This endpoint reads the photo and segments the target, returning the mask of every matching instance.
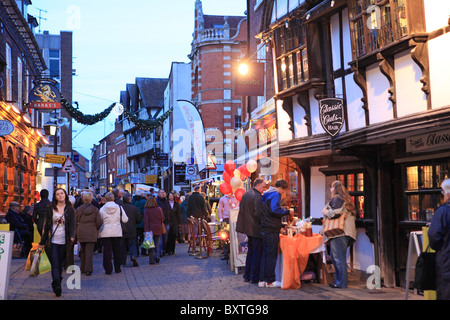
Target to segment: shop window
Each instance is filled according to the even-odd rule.
[[[364,182],[364,175],[361,171],[356,173],[353,173],[337,175],[335,179],[342,182],[347,189],[354,203],[356,211],[356,215],[358,219],[367,219],[368,217],[365,208],[365,198],[364,191],[365,193]]]
[[[450,160],[441,163],[434,162],[423,164],[405,166],[404,174],[405,174],[404,184],[405,203],[406,211],[402,218],[407,221],[430,221],[436,209],[440,206],[443,199],[441,195],[441,190],[440,185],[443,180],[449,177]]]
[[[279,82],[279,91],[283,91],[299,84],[309,79],[307,54],[306,52],[305,29],[302,24],[301,19],[293,19],[281,25],[274,31],[275,45],[275,50],[277,58],[277,66]]]
[[[406,11],[406,0],[350,0],[351,23],[352,43],[356,59],[386,46],[408,35],[408,31]]]

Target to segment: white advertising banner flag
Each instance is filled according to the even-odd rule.
[[[207,163],[206,158],[206,143],[204,125],[200,114],[196,107],[190,102],[186,100],[179,100],[173,111],[174,122],[174,132],[172,138],[174,143],[174,147],[172,153],[172,160],[174,163],[179,162],[185,162],[187,158],[191,155],[191,149],[193,149],[195,161],[198,167],[198,173],[205,168]],[[184,126],[180,123],[184,121]],[[179,125],[175,125],[176,122]]]

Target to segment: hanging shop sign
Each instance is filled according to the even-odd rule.
[[[320,122],[322,126],[327,133],[333,137],[337,135],[342,128],[344,123],[344,116],[343,99],[337,98],[327,98],[319,100],[319,112]]]
[[[42,112],[50,112],[54,110],[61,109],[61,95],[59,91],[56,86],[57,82],[52,79],[39,79],[38,81],[31,91],[29,95],[29,107],[32,108],[37,109]]]
[[[264,63],[247,62],[246,64],[245,72],[235,72],[235,94],[245,96],[264,96]]]
[[[0,136],[5,136],[11,134],[15,129],[14,125],[8,120],[0,120]]]
[[[406,139],[406,152],[423,152],[436,150],[449,149],[450,147],[450,130],[444,130],[440,131],[436,131],[416,136],[410,137]]]

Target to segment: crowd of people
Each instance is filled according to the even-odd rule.
[[[162,189],[155,193],[153,189],[148,192],[137,190],[133,196],[128,191],[115,189],[102,195],[97,195],[90,189],[81,190],[75,195],[68,194],[62,187],[54,190],[52,200],[49,200],[49,192],[45,189],[40,191],[40,201],[32,207],[28,206],[21,211],[19,202],[11,202],[6,217],[12,231],[16,233],[16,242],[24,243],[24,256],[28,256],[34,239],[34,224],[40,236],[39,248],[45,250],[52,266],[52,287],[56,297],[62,294],[62,276],[63,270],[74,264],[74,249],[76,245],[80,261],[80,271],[88,277],[94,272],[93,257],[95,252],[103,253],[103,270],[108,275],[121,272],[121,266],[126,265],[128,256],[133,267],[139,267],[137,256],[149,256],[149,264],[159,263],[162,256],[174,254],[176,242],[181,243],[189,239],[189,231],[187,227],[187,217],[192,215],[205,218],[208,216],[208,208],[204,197],[197,191],[192,193],[190,206],[188,202],[189,195],[173,192],[168,194]],[[149,249],[141,248],[145,233],[151,231],[153,235],[154,247]]]
[[[60,187],[54,190],[52,200],[49,200],[49,192],[45,189],[40,192],[41,200],[32,207],[26,206],[21,212],[19,203],[11,201],[6,218],[11,228],[24,244],[24,251],[27,256],[32,246],[34,223],[41,237],[39,247],[44,248],[49,257],[52,267],[52,287],[56,296],[61,296],[62,271],[74,263],[74,245],[80,245],[80,271],[88,276],[93,273],[93,256],[95,251],[103,254],[103,267],[106,274],[121,273],[121,266],[126,265],[128,255],[133,266],[138,267],[137,257],[141,255],[149,256],[149,264],[159,263],[162,256],[174,254],[176,242],[189,241],[188,217],[211,220],[211,208],[203,192],[198,184],[190,194],[170,192],[168,196],[164,190],[145,192],[138,189],[133,197],[128,191],[115,189],[100,196],[88,189],[83,190],[73,197]],[[275,272],[279,243],[279,235],[283,227],[281,219],[285,216],[293,217],[293,211],[281,205],[282,194],[288,190],[288,183],[284,180],[277,180],[272,188],[260,177],[253,182],[253,187],[244,193],[240,202],[231,194],[223,196],[219,201],[218,214],[220,222],[229,223],[229,210],[240,207],[235,231],[247,235],[248,247],[243,281],[254,283],[261,287],[280,287],[281,283],[275,280]],[[345,186],[339,181],[334,181],[330,187],[331,199],[322,211],[324,219],[333,219],[345,212],[346,216],[343,234],[324,239],[329,243],[331,260],[335,268],[334,281],[330,286],[334,288],[347,288],[347,270],[346,257],[347,249],[356,240],[355,207]],[[441,185],[444,203],[436,212],[431,223],[429,234],[430,246],[437,251],[437,267],[438,299],[449,299],[450,286],[445,275],[449,268],[448,257],[450,238],[449,226],[450,222],[450,179],[445,179]],[[146,249],[141,248],[145,233],[151,231],[153,235],[154,248]]]

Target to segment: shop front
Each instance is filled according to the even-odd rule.
[[[43,139],[31,128],[23,121],[23,116],[13,111],[12,106],[0,100],[0,116],[3,121],[8,121],[14,130],[9,134],[0,137],[0,179],[1,183],[0,194],[0,211],[7,212],[9,203],[13,201],[21,203],[22,208],[27,205],[31,205],[35,202],[36,188],[36,168],[38,156],[38,148],[43,145]]]

